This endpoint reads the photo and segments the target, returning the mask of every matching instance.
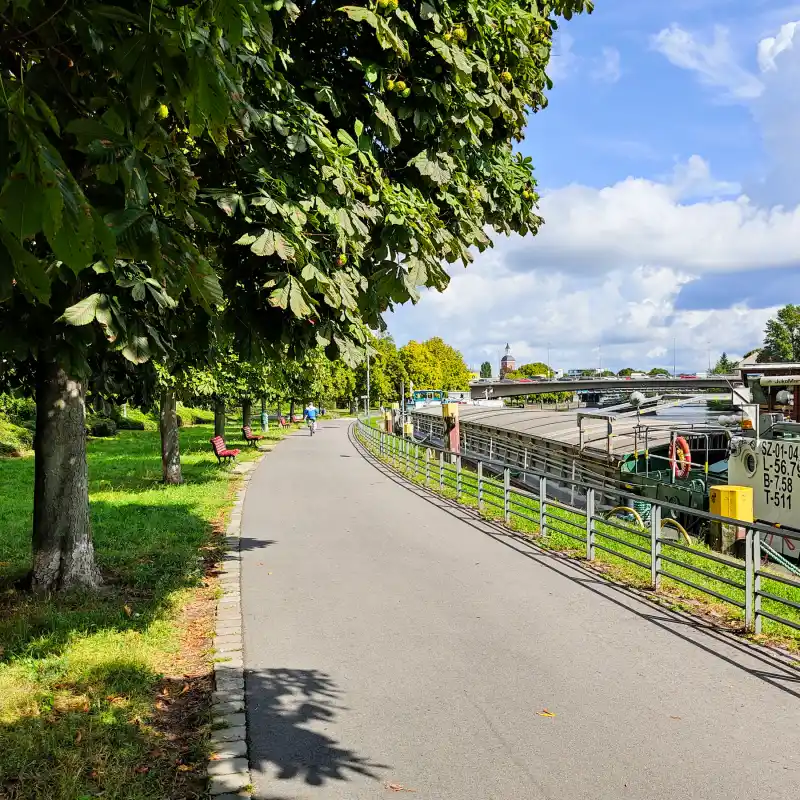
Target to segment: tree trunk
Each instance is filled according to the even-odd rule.
[[[295,400],[291,398],[290,405],[289,421],[292,422],[294,421],[295,409]]]
[[[266,398],[262,396],[261,401],[261,424],[262,432],[268,430],[268,416],[267,411]]]
[[[160,426],[163,480],[165,484],[181,484],[182,480],[179,441],[179,432],[176,409],[176,399],[174,390],[165,388],[161,391]]]
[[[243,427],[251,427],[252,417],[252,403],[251,399],[247,398],[242,400],[242,423]]]
[[[86,428],[85,389],[82,382],[70,378],[56,362],[41,360],[37,366],[36,389],[37,421],[34,447],[35,460],[32,588],[36,591],[53,591],[77,588],[97,588],[102,580],[96,566],[90,525],[86,447]]]
[[[225,402],[223,398],[215,398],[214,405],[214,436],[225,436],[226,415]]]

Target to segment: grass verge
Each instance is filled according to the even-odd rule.
[[[221,534],[237,482],[236,475],[218,466],[209,446],[211,425],[180,429],[184,486],[161,486],[159,433],[150,431],[121,431],[116,438],[91,440],[88,447],[91,511],[97,558],[106,583],[100,593],[37,597],[15,590],[15,583],[29,569],[33,474],[33,457],[0,459],[0,785],[0,797],[12,800],[79,800],[95,797],[141,800],[204,797],[211,679],[209,653],[215,593],[214,566],[221,554]],[[227,440],[242,449],[240,460],[254,459],[258,452],[240,445],[239,426],[230,424]],[[286,434],[270,429],[267,444]]]
[[[744,562],[730,557],[724,565],[712,559],[720,556],[703,544],[694,541],[691,553],[665,543],[662,547],[662,569],[704,588],[697,589],[662,576],[660,590],[652,593],[653,598],[677,608],[709,618],[718,623],[741,631],[744,623],[744,610],[737,605],[720,600],[703,589],[727,596],[736,603],[744,604]],[[585,562],[609,577],[637,588],[651,591],[650,552],[650,533],[614,518],[607,523],[595,522],[595,560]],[[578,510],[564,509],[548,504],[544,536],[540,528],[539,499],[523,491],[512,489],[510,496],[511,517],[508,528],[535,539],[540,546],[579,558],[586,558],[586,516]],[[396,445],[382,454],[376,452],[373,443],[362,436],[361,441],[380,459],[402,473],[409,479],[462,504],[478,509],[476,472],[464,466],[461,477],[461,492],[457,491],[455,465],[444,463],[441,476],[438,459],[430,462],[426,471],[423,446],[411,449],[408,455],[397,450],[398,439],[390,440]],[[483,508],[478,510],[483,517],[504,524],[502,481],[486,477],[483,482]],[[761,640],[794,651],[800,651],[800,631],[765,618]],[[776,596],[800,605],[800,590],[763,577],[762,590]],[[800,623],[800,610],[774,600],[763,599],[762,610]],[[643,564],[634,564],[628,559],[636,559]],[[699,574],[694,569],[704,570],[707,574]]]

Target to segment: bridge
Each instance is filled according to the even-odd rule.
[[[710,389],[731,389],[735,383],[741,385],[741,378],[737,375],[718,375],[710,377],[686,379],[663,376],[644,378],[595,378],[579,380],[521,381],[504,379],[490,382],[474,382],[469,385],[472,399],[493,399],[560,392],[623,390],[630,391],[639,390],[643,391],[658,390],[700,391]]]

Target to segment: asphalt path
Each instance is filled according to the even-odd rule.
[[[409,486],[363,454],[351,439],[346,422],[321,422],[318,434],[297,433],[266,456],[251,479],[244,507],[242,535],[242,600],[250,758],[256,797],[268,800],[319,798],[384,798],[408,789],[420,800],[599,800],[627,798],[638,800],[796,800],[800,795],[800,672],[789,663],[604,582],[576,563],[533,549],[454,505]]]

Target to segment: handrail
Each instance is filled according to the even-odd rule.
[[[658,591],[663,577],[743,609],[746,628],[761,633],[764,618],[800,631],[800,615],[795,615],[798,622],[773,612],[776,604],[791,611],[800,610],[800,592],[794,600],[761,588],[764,580],[793,589],[800,589],[800,583],[765,570],[759,565],[769,549],[762,541],[767,535],[800,541],[800,533],[761,523],[749,523],[664,501],[646,498],[650,508],[648,530],[633,531],[597,515],[603,504],[595,502],[610,492],[608,485],[599,485],[582,477],[578,480],[560,476],[556,478],[540,469],[526,468],[526,474],[538,479],[538,489],[522,489],[511,484],[511,472],[519,467],[496,459],[468,457],[477,467],[473,472],[464,465],[462,455],[428,443],[423,444],[379,430],[360,421],[354,423],[357,438],[394,469],[429,487],[433,484],[440,491],[454,491],[457,502],[469,497],[483,513],[488,506],[500,511],[507,525],[513,517],[530,522],[544,539],[556,534],[585,543],[587,560],[594,560],[598,551],[650,570],[652,588]],[[664,539],[661,519],[666,523],[673,518],[670,512],[680,512],[701,520],[730,526],[746,532],[744,562]],[[744,602],[674,572],[675,567],[734,588],[744,593]],[[580,488],[580,506],[563,503],[547,494],[550,485]],[[609,545],[613,543],[651,556],[649,565]],[[728,567],[744,572],[744,583],[712,571],[715,565],[718,570]],[[559,525],[585,531],[581,536],[569,533]],[[634,533],[639,544],[619,538]],[[762,608],[763,600],[771,604],[769,611]],[[674,554],[687,553],[684,561]],[[662,553],[663,548],[672,548],[671,554]],[[632,498],[641,502],[643,498],[628,494]]]

